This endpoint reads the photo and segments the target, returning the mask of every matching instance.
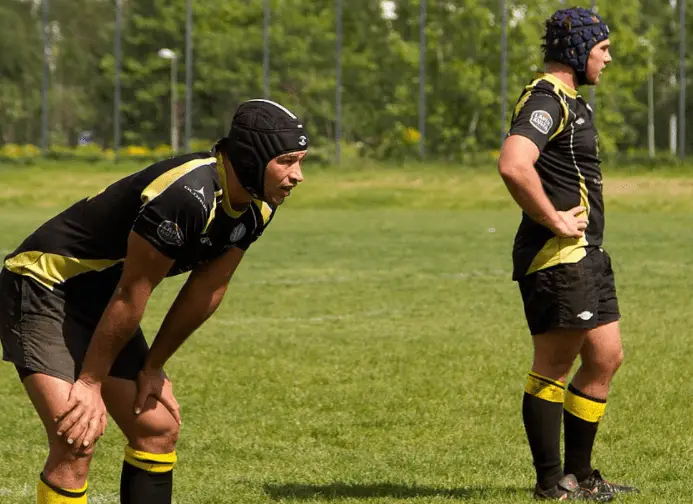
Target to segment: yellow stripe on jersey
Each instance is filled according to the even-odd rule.
[[[272,208],[265,202],[261,200],[255,199],[253,201],[258,209],[260,210],[263,220],[263,225],[267,225],[270,219],[273,212]]]
[[[222,207],[227,215],[233,218],[238,218],[244,213],[247,208],[241,211],[234,210],[229,199],[229,193],[227,185],[227,176],[222,154],[217,152],[216,165],[222,189]]]
[[[533,91],[538,83],[542,81],[546,81],[553,85],[553,90],[557,96],[563,112],[562,118],[556,131],[549,138],[550,141],[563,131],[568,122],[570,112],[568,105],[565,100],[563,94],[573,98],[577,98],[577,91],[573,89],[551,74],[546,74],[540,73],[535,75],[535,79],[530,84],[525,87],[525,93],[518,102],[514,110],[514,118],[518,115],[531,96]]]
[[[550,141],[554,138],[564,130],[567,124],[570,113],[568,106],[565,100],[561,96],[560,103],[563,112],[563,116],[559,125],[556,131],[549,139]]]
[[[584,236],[580,238],[564,238],[556,236],[547,241],[543,248],[540,250],[533,260],[526,274],[528,274],[560,264],[576,263],[583,259],[586,255],[586,247],[588,243]]]
[[[172,184],[177,180],[195,169],[204,166],[209,165],[215,162],[215,158],[210,157],[208,158],[191,160],[175,168],[168,170],[150,183],[141,193],[141,200],[144,205],[157,197],[167,189]]]
[[[38,282],[52,290],[55,285],[65,282],[69,278],[91,271],[102,271],[122,261],[123,259],[114,260],[110,259],[81,259],[37,251],[26,251],[10,258],[5,261],[5,267],[11,272],[32,278]]]
[[[564,94],[574,99],[577,99],[577,91],[569,86],[553,75],[549,74],[542,74],[539,80],[544,80],[552,84],[554,88],[554,92],[559,96],[561,105],[563,112],[563,117],[555,133],[551,136],[549,140],[553,139],[564,130],[568,122],[570,115],[570,113],[568,105],[563,97]]]
[[[518,102],[514,110],[514,117],[516,117],[520,112],[526,103],[529,99],[532,93],[532,92],[531,88],[539,81],[535,81],[529,86],[525,89],[528,89]]]
[[[217,208],[216,198],[217,192],[215,192],[215,197],[212,201],[212,208],[211,208],[209,216],[205,226],[202,232],[203,234],[208,232],[209,227],[210,227],[212,222],[215,217],[216,213],[216,206]]]
[[[555,87],[556,92],[560,91],[564,93],[571,98],[576,99],[578,95],[577,90],[572,88],[565,83],[557,77],[551,74],[545,73],[539,74],[538,80],[545,80],[551,83]]]
[[[589,202],[588,191],[585,178],[582,173],[577,163],[574,150],[573,142],[574,128],[571,134],[571,144],[570,142],[572,160],[575,168],[577,172],[579,179],[580,205],[586,208],[585,212],[584,212],[576,216],[580,217],[584,216],[589,218],[590,208]]]
[[[577,263],[585,257],[588,243],[585,237],[577,238],[562,238],[557,236],[548,240],[532,261],[526,274],[528,274],[560,264]],[[590,210],[588,190],[585,179],[576,161],[573,146],[573,130],[570,143],[572,160],[578,176],[579,182],[580,205],[586,208],[585,212],[578,214],[578,217],[589,217]],[[573,90],[559,79],[554,76],[547,74],[540,78],[552,83],[556,91],[560,91],[574,98],[577,96],[577,91]],[[562,124],[553,136],[557,135],[565,126],[569,112],[565,100],[560,99],[566,115],[566,122]]]

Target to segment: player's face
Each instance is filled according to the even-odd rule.
[[[301,168],[302,168],[302,163],[308,151],[304,150],[281,155],[271,160],[268,164],[265,172],[264,183],[264,198],[269,204],[280,205],[291,192],[294,187],[304,180]]]
[[[595,45],[590,52],[587,63],[586,74],[588,84],[594,85],[598,84],[601,73],[606,66],[612,59],[609,51],[610,49],[610,43],[608,39]]]

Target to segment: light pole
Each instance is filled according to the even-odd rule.
[[[685,157],[685,148],[686,138],[685,134],[686,122],[686,70],[685,66],[686,58],[686,2],[682,0],[679,1],[680,7],[680,63],[679,94],[680,92],[679,101],[679,155],[682,161]]]
[[[337,62],[336,69],[336,100],[335,143],[335,162],[339,166],[341,157],[341,133],[342,99],[342,10],[342,0],[336,0],[336,58]]]
[[[193,77],[193,42],[192,37],[193,33],[193,23],[192,0],[188,0],[186,14],[186,34],[185,57],[185,78],[186,82],[185,93],[185,101],[184,138],[183,145],[184,151],[188,151],[190,147],[190,141],[192,133],[192,95],[193,91],[192,87]]]
[[[419,125],[420,139],[419,144],[420,156],[421,160],[425,159],[425,143],[426,111],[426,93],[425,89],[426,71],[426,34],[425,30],[426,26],[427,5],[426,0],[420,0],[420,32],[419,47],[420,51],[419,80]]]
[[[120,113],[121,103],[121,84],[120,80],[121,62],[121,43],[122,21],[122,5],[121,0],[116,0],[116,14],[114,44],[114,57],[115,61],[114,66],[114,142],[113,146],[116,163],[118,161],[121,138]]]
[[[269,81],[270,49],[269,34],[270,12],[270,0],[265,0],[264,4],[263,27],[263,94],[265,99],[269,99]]]
[[[177,54],[172,50],[167,48],[163,48],[158,51],[158,55],[162,58],[167,59],[171,61],[171,81],[170,85],[171,89],[171,112],[170,110],[171,118],[171,148],[174,153],[178,151],[178,129],[176,107],[177,98],[176,87],[177,63]]]
[[[48,123],[48,113],[49,101],[48,97],[49,75],[49,61],[48,57],[49,47],[49,0],[43,0],[42,5],[43,42],[42,61],[42,99],[41,134],[41,144],[42,154],[45,156],[47,152],[49,142]]]
[[[501,120],[500,144],[502,147],[506,133],[506,109],[507,105],[506,101],[507,91],[508,54],[507,47],[508,6],[506,0],[501,0],[501,15],[502,19],[501,26],[501,79],[500,84],[501,88],[500,92]]]
[[[654,69],[653,56],[653,46],[647,38],[642,38],[640,44],[647,52],[647,70],[648,90],[647,94],[648,98],[648,125],[647,129],[648,143],[648,150],[649,158],[652,159],[655,157],[655,145],[654,108],[654,84],[653,73]]]

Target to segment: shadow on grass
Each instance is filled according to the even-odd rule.
[[[521,497],[530,495],[530,491],[525,487],[493,487],[459,488],[448,489],[423,486],[386,483],[354,484],[336,482],[331,484],[319,485],[292,483],[263,485],[264,492],[273,500],[310,500],[314,499],[335,500],[350,498],[367,498],[390,497],[402,499],[437,496],[458,499],[481,498],[495,496],[516,496]]]

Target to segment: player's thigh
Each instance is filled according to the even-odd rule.
[[[623,351],[619,321],[614,321],[597,327],[588,331],[586,336],[585,341],[580,353],[582,360],[584,366],[592,367],[597,371],[607,374],[615,372],[620,365],[623,359]]]
[[[580,329],[575,330],[567,329],[555,329],[544,333],[533,335],[534,357],[534,370],[539,373],[544,374],[539,368],[547,370],[552,368],[553,372],[548,374],[554,374],[558,372],[567,373],[575,360],[580,353],[586,339],[587,331]],[[549,376],[555,379],[560,377]]]
[[[91,443],[89,447],[77,446],[68,444],[66,437],[57,435],[57,425],[54,418],[66,408],[72,384],[59,378],[39,373],[29,373],[23,380],[23,384],[44,426],[49,442],[49,453],[42,473],[44,477],[53,484],[65,488],[80,488],[85,484],[90,464],[95,448],[95,443]]]
[[[56,416],[63,411],[67,404],[72,384],[62,379],[39,373],[32,373],[25,377],[22,382],[27,393],[45,428],[51,444],[62,439],[57,433],[57,425],[55,421]]]
[[[129,445],[134,449],[151,453],[168,453],[173,451],[179,432],[179,425],[165,406],[153,397],[148,398],[142,411],[139,415],[134,415],[134,407],[137,391],[136,381],[110,376],[105,381],[102,388],[102,394],[108,411],[128,440]]]
[[[584,343],[588,331],[597,325],[597,319],[599,292],[597,278],[588,257],[577,263],[562,264],[532,273],[518,281],[524,305],[526,319],[533,338],[534,350],[533,370],[538,373],[556,379],[563,379],[570,370]]]

